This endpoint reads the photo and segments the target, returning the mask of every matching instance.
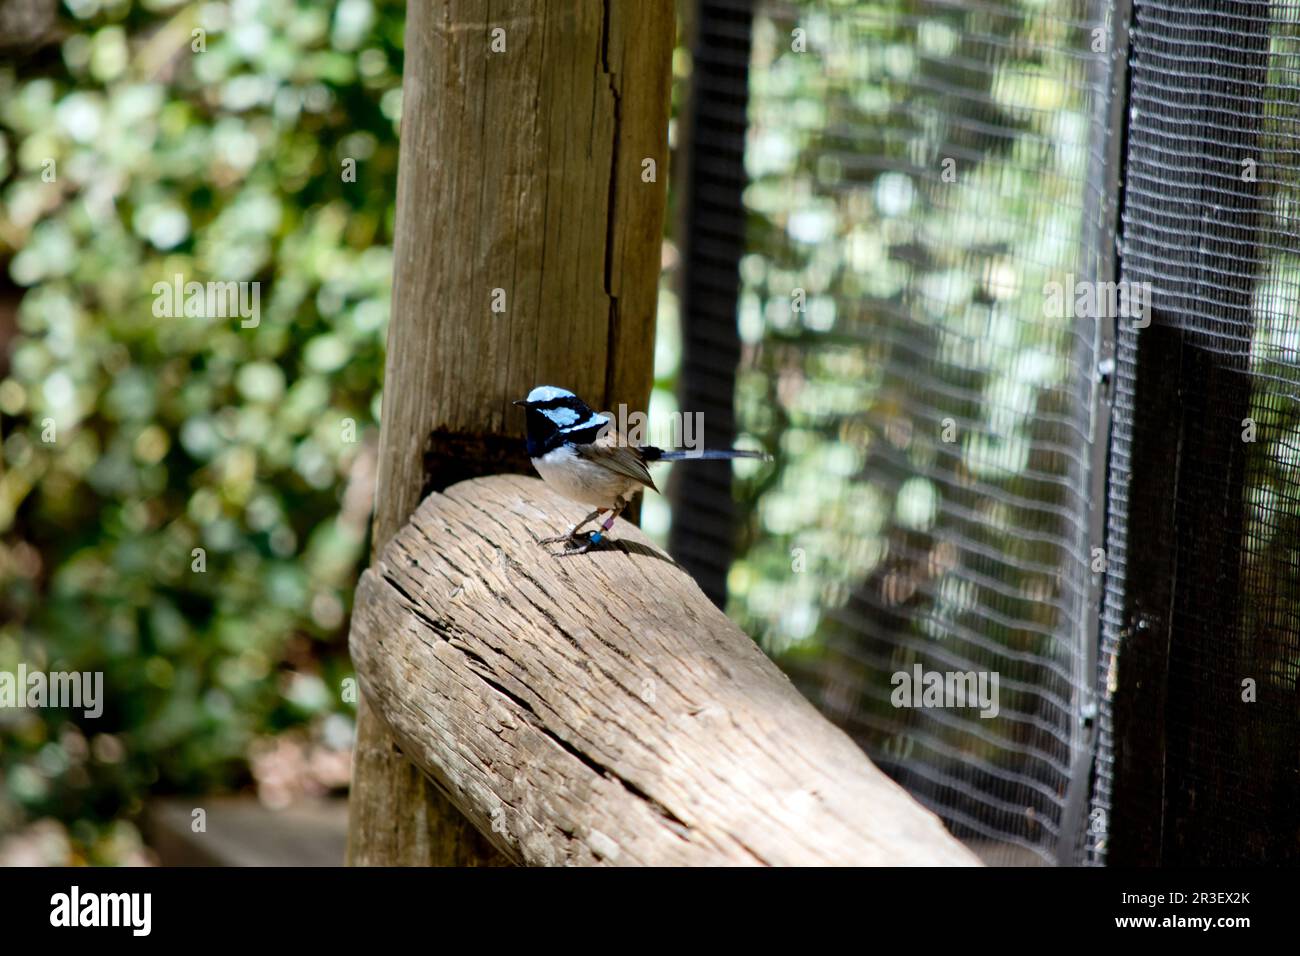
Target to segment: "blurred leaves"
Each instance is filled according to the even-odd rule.
[[[349,671],[342,630],[366,538],[389,287],[404,5],[398,0],[171,2],[167,0],[68,0],[55,43],[0,69],[0,256],[20,305],[0,388],[0,619],[0,669],[103,670],[107,701],[103,718],[28,710],[0,714],[0,832],[46,815],[74,822],[73,839],[83,849],[99,840],[99,825],[138,810],[143,792],[222,787],[247,782],[250,745],[258,736],[299,726],[339,744],[338,719],[351,720],[338,688]],[[236,318],[155,317],[153,288],[179,275],[187,281],[260,282],[260,324],[247,328]],[[69,755],[70,739],[115,741]],[[340,175],[347,159],[355,160],[355,183]]]

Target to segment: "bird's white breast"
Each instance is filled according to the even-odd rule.
[[[580,456],[571,447],[561,446],[541,456],[531,460],[539,475],[557,492],[575,501],[601,508],[614,508],[619,498],[628,494],[639,485],[627,477]]]

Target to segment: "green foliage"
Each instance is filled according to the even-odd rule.
[[[70,0],[61,43],[36,52],[20,67],[0,66],[0,260],[24,293],[0,396],[4,443],[0,482],[0,668],[104,671],[106,710],[99,720],[41,710],[0,714],[0,832],[44,814],[81,822],[73,832],[80,850],[98,858],[99,824],[139,810],[142,792],[223,787],[244,779],[249,742],[261,732],[351,718],[339,688],[348,670],[343,631],[356,574],[365,554],[372,468],[356,467],[359,456],[373,456],[388,305],[404,4],[400,1],[175,3],[162,0]],[[236,318],[157,317],[154,287],[180,274],[187,280],[260,282],[261,316],[255,328]]]

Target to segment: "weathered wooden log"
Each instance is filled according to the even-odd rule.
[[[403,751],[502,852],[519,863],[540,864],[973,864],[978,862],[937,820],[873,765],[850,739],[821,716],[746,635],[711,604],[689,576],[630,523],[616,522],[612,540],[585,555],[553,558],[535,538],[561,533],[584,509],[553,494],[536,478],[497,476],[466,481],[428,496],[361,578],[352,619],[351,650],[363,691]]]

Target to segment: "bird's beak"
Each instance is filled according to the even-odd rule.
[[[516,406],[527,406],[527,400],[516,400],[511,403]]]

